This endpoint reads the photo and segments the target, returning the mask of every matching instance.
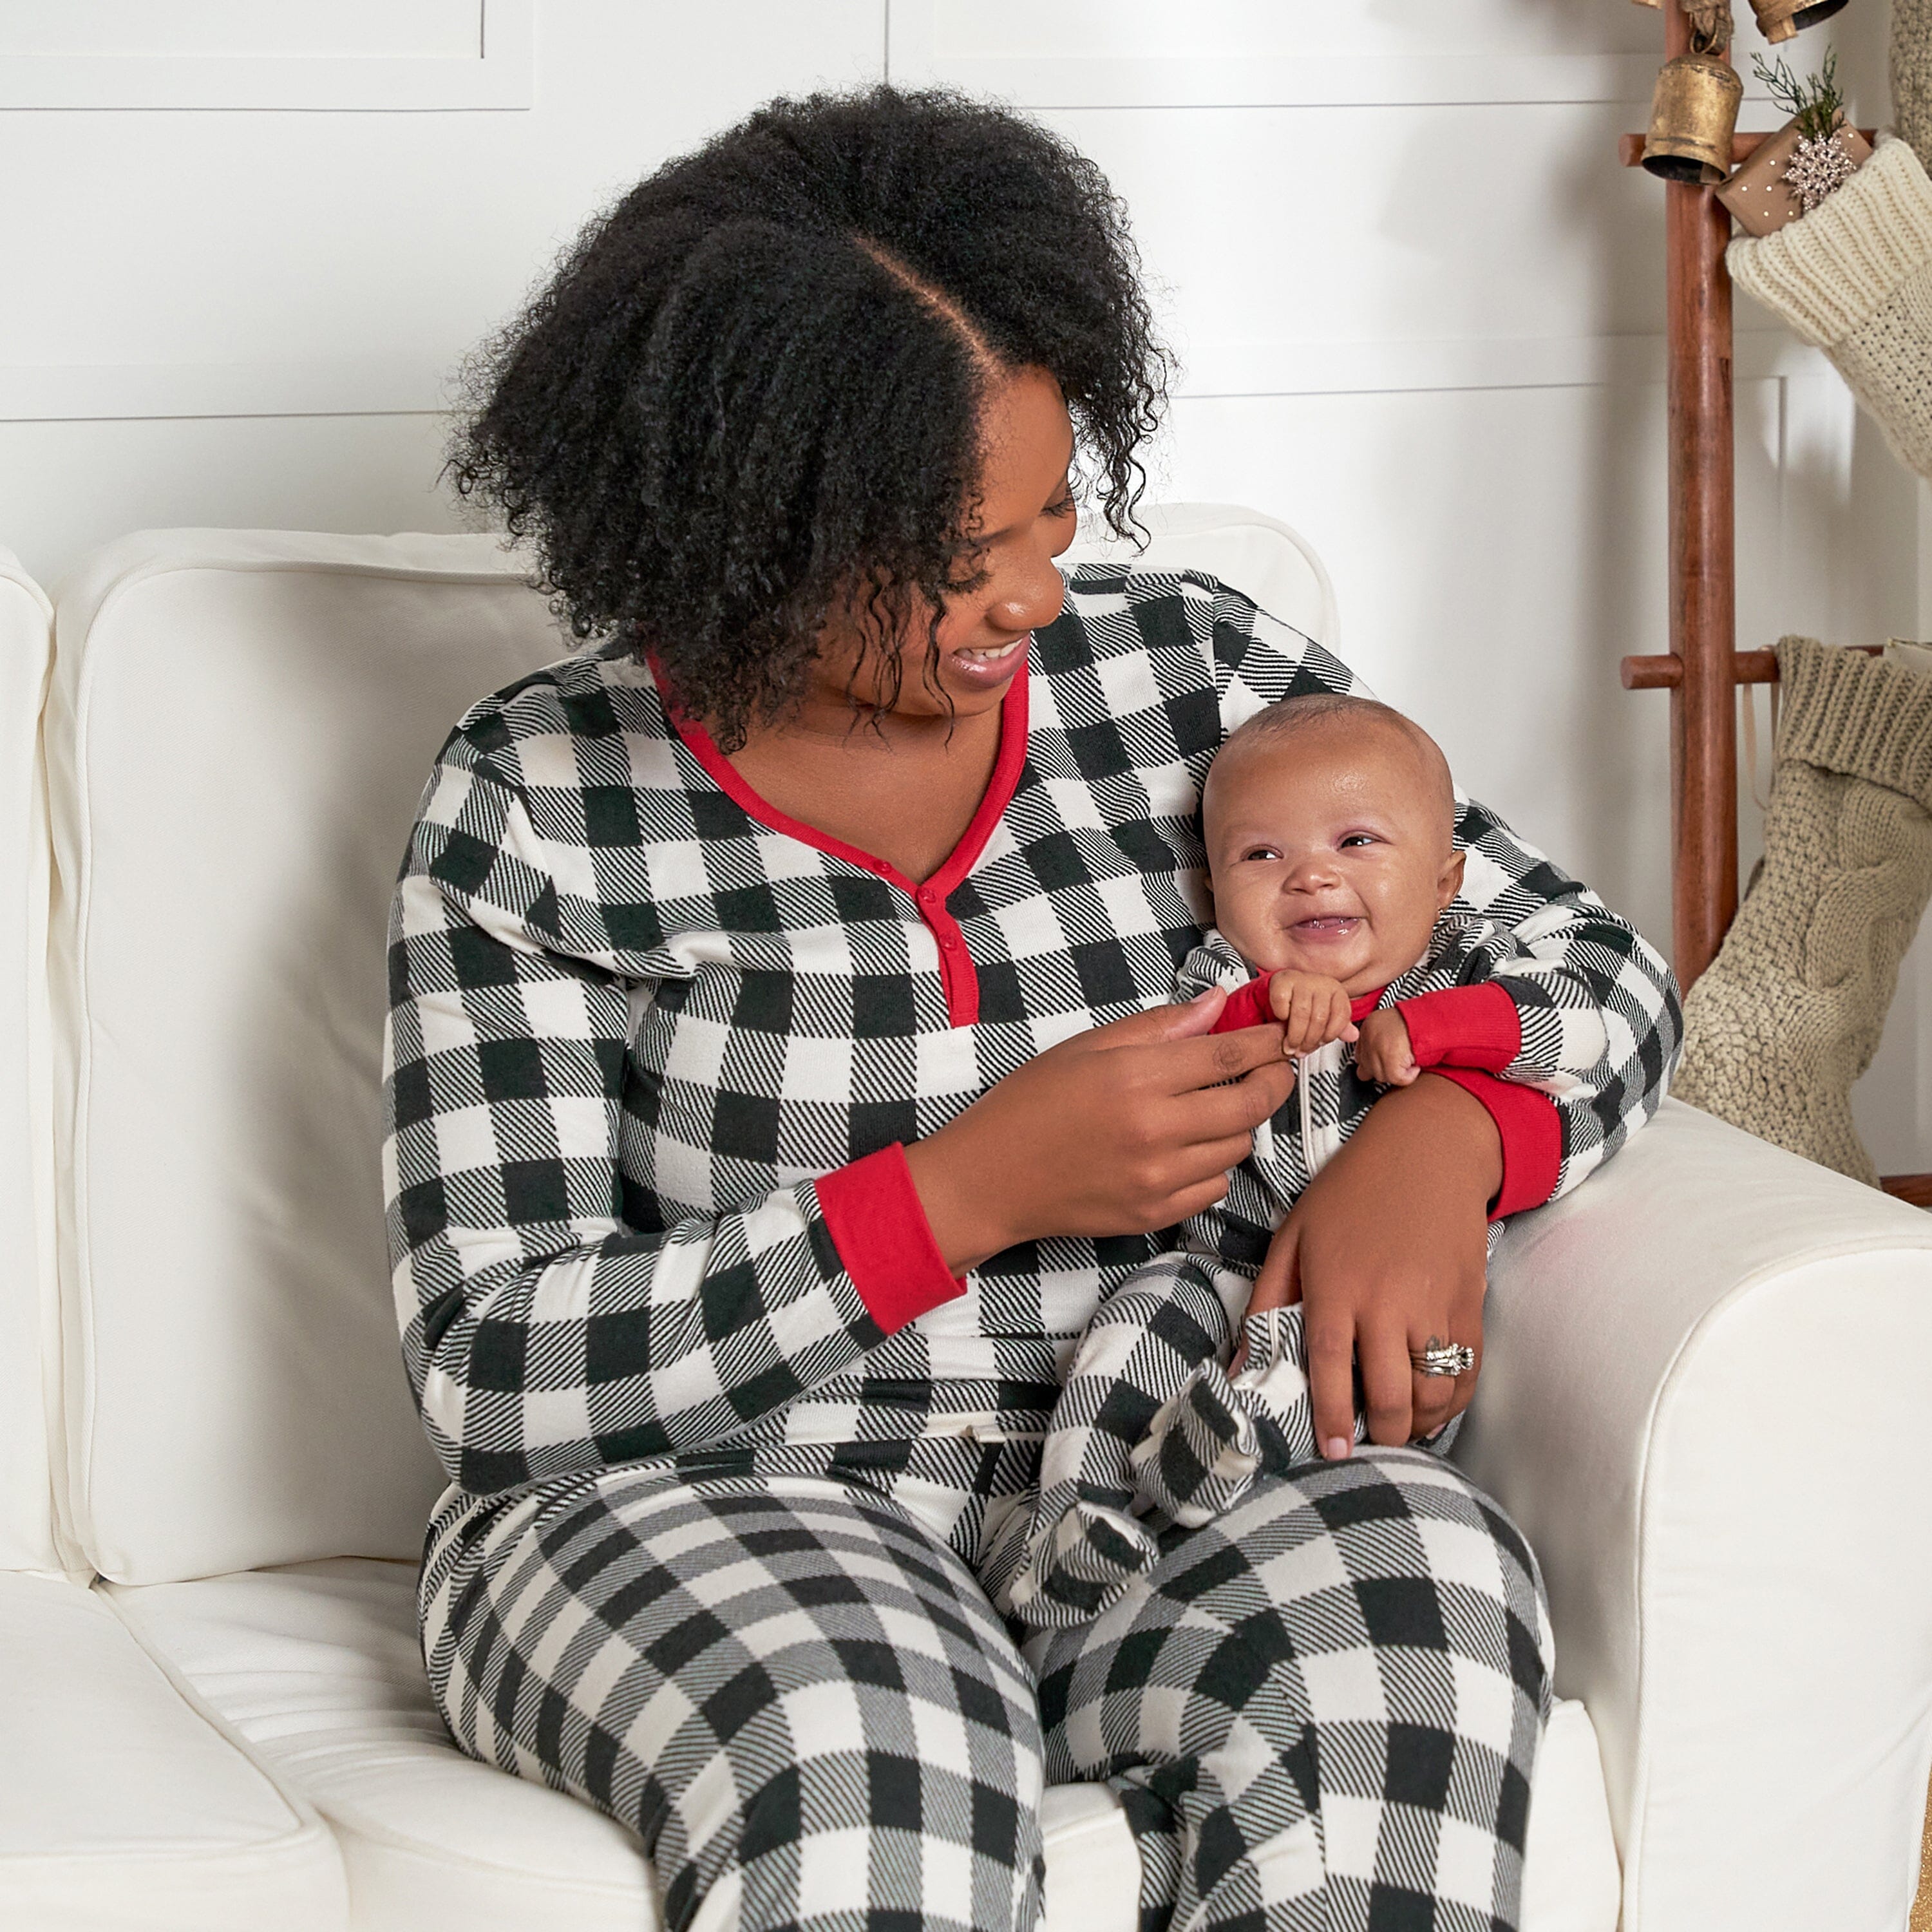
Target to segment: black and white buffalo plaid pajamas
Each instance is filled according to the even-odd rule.
[[[1252,1154],[1231,1173],[1226,1197],[1184,1225],[1178,1249],[1148,1262],[1102,1304],[1076,1347],[1048,1425],[1030,1518],[1021,1543],[1006,1547],[988,1580],[999,1608],[1034,1628],[1070,1627],[1094,1616],[1156,1558],[1161,1526],[1203,1525],[1234,1505],[1264,1471],[1282,1474],[1318,1456],[1300,1304],[1244,1316],[1268,1241],[1310,1182],[1364,1120],[1382,1090],[1358,1074],[1353,1044],[1336,1040],[1300,1059],[1295,1091],[1275,1117],[1256,1130]],[[1438,920],[1426,953],[1411,969],[1351,1005],[1355,1022],[1378,1009],[1402,1012],[1418,1065],[1459,1078],[1481,1070],[1556,1099],[1586,1097],[1604,1070],[1609,1040],[1593,984],[1563,960],[1538,958],[1518,932],[1451,910]],[[1258,976],[1217,929],[1192,951],[1176,976],[1177,1003],[1217,986],[1232,994],[1217,1030],[1268,1019],[1268,975]],[[1550,1194],[1553,1175],[1507,1180],[1490,1226],[1492,1252],[1506,1211]],[[1459,1430],[1460,1418],[1428,1439],[1430,1449],[1446,1454]],[[1535,1165],[1534,1139],[1514,1132],[1518,1162]],[[1228,1373],[1236,1339],[1245,1342],[1245,1366]],[[1354,1440],[1367,1439],[1358,1414]]]
[[[1439,1458],[1388,1450],[1263,1481],[1215,1523],[1164,1534],[1158,1559],[1097,1621],[1014,1645],[982,1586],[1025,1522],[1043,1433],[1072,1346],[1100,1304],[1169,1243],[1155,1237],[1041,1240],[951,1279],[926,1227],[902,1152],[1047,1046],[1162,1000],[1207,922],[1199,782],[1228,730],[1291,692],[1355,688],[1334,658],[1208,578],[1084,567],[1010,697],[988,794],[957,851],[923,884],[772,812],[694,727],[670,719],[649,670],[611,646],[580,652],[473,706],[446,742],[424,795],[392,910],[385,1174],[404,1357],[426,1429],[452,1480],[430,1527],[419,1607],[432,1686],[455,1738],[474,1755],[580,1795],[632,1826],[653,1856],[671,1928],[1033,1928],[1040,1912],[1042,1781],[1103,1778],[1120,1790],[1142,1852],[1144,1927],[1514,1924],[1529,1775],[1548,1693],[1548,1639],[1531,1560],[1508,1521]],[[1476,806],[1464,806],[1465,904],[1593,988],[1610,1046],[1601,1079],[1512,1128],[1492,1095],[1514,1168],[1574,1183],[1654,1108],[1679,1022],[1666,970],[1635,933]]]

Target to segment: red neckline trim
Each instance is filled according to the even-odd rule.
[[[985,793],[958,844],[927,880],[914,881],[885,860],[790,817],[766,800],[734,767],[700,722],[683,712],[668,689],[666,681],[653,653],[649,664],[667,716],[686,748],[712,779],[751,817],[771,829],[886,879],[916,898],[944,900],[970,871],[1015,794],[1027,751],[1029,674],[1019,675],[1002,701],[1000,742]]]

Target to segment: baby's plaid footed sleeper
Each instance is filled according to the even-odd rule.
[[[1149,1237],[1040,1240],[953,1280],[934,1246],[902,1153],[1046,1047],[1163,1000],[1207,923],[1198,787],[1227,732],[1290,692],[1356,688],[1333,657],[1208,578],[1086,566],[1006,698],[994,776],[959,848],[925,882],[775,812],[615,644],[581,651],[474,705],[445,743],[421,805],[392,916],[385,1181],[404,1358],[424,1425],[452,1482],[430,1523],[419,1598],[424,1654],[437,1705],[464,1750],[604,1808],[651,1852],[670,1932],[799,1928],[1031,1932],[1040,1915],[1040,1792],[1047,1781],[1103,1780],[1120,1796],[1140,1851],[1144,1928],[1513,1924],[1530,1775],[1548,1694],[1547,1629],[1530,1555],[1508,1519],[1441,1458],[1388,1450],[1263,1484],[1214,1523],[1170,1536],[1159,1562],[1099,1621],[1016,1648],[977,1574],[1028,1512],[1043,1432],[1076,1338],[1161,1243]],[[1662,962],[1601,904],[1469,803],[1465,909],[1581,975],[1604,1018],[1611,1048],[1586,1090],[1554,1100],[1479,1075],[1526,1196],[1578,1180],[1654,1108],[1678,1028]]]
[[[1300,1059],[1294,1094],[1255,1135],[1252,1154],[1232,1172],[1225,1199],[1184,1225],[1180,1247],[1139,1269],[1102,1304],[1077,1347],[1047,1432],[1035,1502],[1024,1534],[1008,1536],[998,1564],[982,1566],[999,1606],[1034,1628],[1072,1627],[1096,1617],[1157,1560],[1161,1528],[1207,1524],[1238,1503],[1262,1472],[1282,1475],[1318,1456],[1300,1304],[1244,1315],[1268,1242],[1309,1182],[1364,1120],[1382,1090],[1358,1074],[1352,1043],[1337,1040]],[[1401,1012],[1417,1065],[1459,1080],[1478,1069],[1560,1099],[1588,1093],[1610,1043],[1593,987],[1570,966],[1533,953],[1524,934],[1451,911],[1439,919],[1424,958],[1394,982],[1351,1003],[1354,1022],[1378,1009]],[[1210,931],[1176,976],[1177,1003],[1219,986],[1231,993],[1216,1031],[1269,1022],[1268,974],[1256,976],[1222,933]],[[1427,1440],[1438,1454],[1452,1444],[1460,1418]],[[1543,1198],[1549,1189],[1519,1180],[1505,1194]],[[1231,1377],[1227,1365],[1238,1336],[1245,1345],[1245,1367]],[[1498,1211],[1490,1222],[1490,1251],[1502,1223]],[[1357,1414],[1354,1439],[1366,1440],[1364,1418]]]

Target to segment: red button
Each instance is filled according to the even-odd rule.
[[[958,938],[954,935],[949,934],[941,937],[940,943],[943,948],[948,950],[956,950],[959,944]]]

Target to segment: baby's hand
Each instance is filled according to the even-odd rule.
[[[1400,1011],[1390,1008],[1371,1012],[1360,1023],[1355,1058],[1358,1072],[1366,1080],[1388,1086],[1406,1087],[1417,1080],[1419,1072],[1406,1023]]]
[[[1291,1054],[1306,1054],[1334,1040],[1355,1041],[1358,1035],[1350,1016],[1350,998],[1340,983],[1328,977],[1284,969],[1272,975],[1269,992],[1270,1009],[1275,1018],[1286,1024],[1285,1046]]]

